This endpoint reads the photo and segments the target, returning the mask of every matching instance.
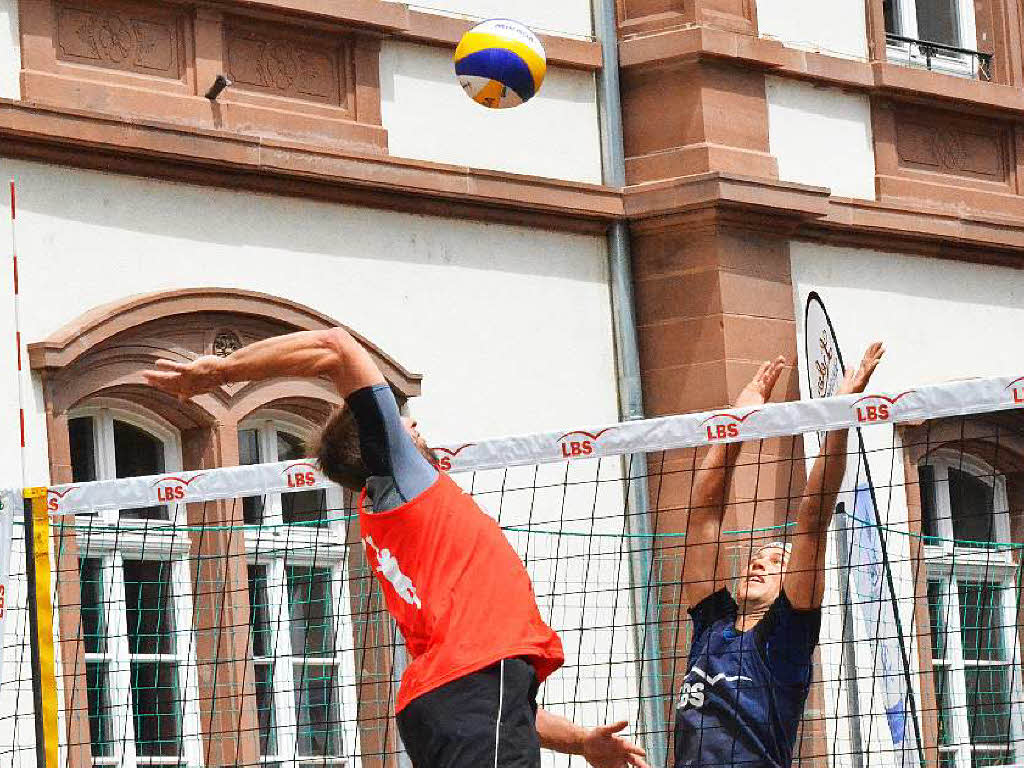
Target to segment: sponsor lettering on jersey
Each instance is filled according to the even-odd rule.
[[[683,709],[689,707],[700,709],[705,703],[708,689],[712,688],[722,683],[729,685],[739,682],[752,682],[752,678],[742,675],[727,675],[723,672],[710,677],[701,667],[693,666],[688,674],[681,687],[679,699],[677,705],[677,709]],[[691,676],[698,678],[698,680],[690,680]]]

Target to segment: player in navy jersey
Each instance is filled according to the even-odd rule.
[[[730,477],[742,444],[711,445],[697,473],[688,524],[682,580],[694,627],[687,669],[677,702],[675,732],[675,768],[788,768],[811,679],[811,658],[818,641],[824,588],[827,533],[846,467],[848,430],[830,431],[811,471],[794,526],[781,541],[775,541],[754,550],[734,597],[726,587],[729,575],[722,548],[722,526]],[[783,357],[764,363],[736,400],[736,408],[758,407],[768,400],[784,366]],[[868,348],[859,366],[846,374],[836,394],[862,393],[885,351],[877,341]]]

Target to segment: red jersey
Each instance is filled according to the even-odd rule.
[[[369,562],[385,594],[387,609],[399,626],[412,659],[403,676],[395,712],[401,711],[410,701],[445,684],[489,666],[505,658],[524,657],[531,661],[540,683],[565,662],[560,639],[541,619],[530,579],[520,559],[496,523],[443,472],[428,489],[404,505],[380,513],[367,509],[365,489],[359,500],[360,529]]]

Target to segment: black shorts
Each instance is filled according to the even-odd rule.
[[[538,686],[533,666],[521,659],[513,658],[447,684],[413,700],[398,715],[397,722],[404,746],[415,768],[490,768],[496,765],[500,768],[540,768],[540,746],[536,726],[536,697]],[[499,697],[502,703],[499,728]],[[504,685],[502,691],[502,666]]]

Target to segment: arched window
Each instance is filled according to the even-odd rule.
[[[68,429],[71,457],[72,482],[82,482],[152,475],[181,470],[181,454],[180,441],[174,428],[151,415],[143,415],[136,411],[125,410],[125,405],[99,401],[98,405],[74,410],[69,414]],[[168,520],[168,509],[165,504],[150,507],[121,510],[121,519],[143,519]]]
[[[96,765],[198,764],[198,714],[195,699],[186,692],[194,690],[194,663],[189,663],[191,613],[187,538],[166,529],[171,517],[166,505],[102,513],[97,521],[80,524],[78,539],[82,634],[84,649],[91,752]],[[178,434],[168,425],[117,403],[102,400],[68,414],[72,474],[75,482],[157,474],[181,468]]]
[[[918,467],[920,484],[934,679],[939,720],[939,750],[942,764],[964,768],[980,765],[995,766],[1019,763],[1024,758],[1019,747],[1022,738],[1021,685],[1015,666],[1020,657],[1016,627],[1017,602],[1016,565],[1007,544],[1011,542],[1005,477],[985,462],[962,451],[947,449],[930,454]]]
[[[316,426],[285,413],[274,411],[263,411],[240,424],[238,436],[240,464],[250,464],[298,461],[306,458],[306,441]],[[324,525],[338,516],[337,504],[334,511],[328,509],[327,494],[323,489],[283,494],[274,494],[264,498],[252,497],[243,500],[244,519],[247,524],[289,524],[300,523]]]
[[[295,758],[301,761],[315,759],[317,765],[345,765],[348,756],[356,754],[355,705],[351,692],[355,674],[350,645],[352,634],[346,573],[348,551],[341,490],[314,490],[243,499],[244,522],[260,527],[246,531],[251,635],[261,755],[267,762]],[[305,444],[317,425],[282,411],[263,409],[239,424],[239,463],[246,464],[306,460]],[[275,527],[286,528],[275,538]]]

